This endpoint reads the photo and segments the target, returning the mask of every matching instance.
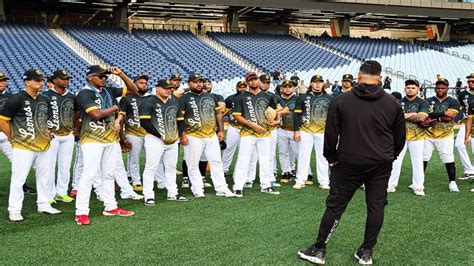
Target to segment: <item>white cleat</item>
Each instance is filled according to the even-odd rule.
[[[194,197],[197,198],[205,198],[205,194],[202,192],[198,193],[194,193]]]
[[[22,217],[21,213],[17,212],[10,212],[9,215],[9,220],[13,222],[17,222],[22,221],[24,220],[23,215]]]
[[[459,192],[459,189],[455,181],[451,181],[449,184],[449,188],[450,192]]]
[[[324,190],[330,190],[330,186],[326,184],[322,185],[319,186],[319,187]]]
[[[38,212],[41,213],[51,214],[52,215],[59,214],[62,212],[50,206],[49,207],[38,209]]]
[[[392,193],[396,192],[396,188],[394,187],[388,187],[387,190],[388,193]]]
[[[216,196],[229,198],[232,197],[236,197],[236,196],[233,192],[228,189],[223,191],[217,192],[216,191]]]
[[[425,193],[423,189],[416,189],[414,192],[415,195],[418,196],[425,196]]]
[[[305,184],[301,184],[297,183],[291,188],[295,189],[299,189],[297,190],[304,188],[305,186]]]
[[[126,199],[137,200],[137,201],[139,200],[143,200],[144,198],[144,196],[142,195],[136,194],[138,193],[134,193],[130,195],[125,197],[122,197],[122,199]]]

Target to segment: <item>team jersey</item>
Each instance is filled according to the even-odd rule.
[[[472,107],[474,107],[474,94],[473,94],[468,90],[464,90],[459,94],[458,101],[459,101],[461,106],[461,111],[463,116],[462,118],[464,122],[468,115],[468,110]]]
[[[125,130],[124,133],[128,135],[131,135],[139,137],[143,137],[147,134],[145,130],[140,124],[139,113],[139,109],[141,105],[145,102],[147,102],[150,96],[148,95],[144,96],[140,96],[136,94],[131,94],[131,95],[121,98],[119,105],[120,105],[120,113],[125,116],[124,119]]]
[[[74,94],[67,92],[62,95],[58,93],[54,90],[51,89],[41,94],[47,96],[48,102],[49,100],[50,109],[48,121],[48,127],[51,132],[58,136],[66,136],[72,133],[73,127],[73,123],[74,111],[77,111],[77,108],[75,104],[75,98]]]
[[[429,110],[429,103],[425,100],[418,97],[411,101],[410,101],[405,97],[400,100],[401,106],[405,113],[422,113],[428,116]],[[416,123],[411,122],[406,120],[406,140],[413,141],[423,140],[425,137],[425,132],[426,132],[425,128],[421,127]]]
[[[303,94],[299,96],[296,102],[295,113],[301,113],[301,126],[300,130],[304,132],[319,134],[324,133],[328,110],[330,104],[334,98],[334,97],[325,93],[320,93],[308,92],[310,93]]]
[[[289,108],[290,113],[284,116],[282,116],[281,123],[281,128],[288,131],[294,131],[294,120],[293,122],[294,116],[294,111],[296,106],[296,102],[299,96],[293,95],[288,99],[286,99],[281,96],[279,96],[285,105],[285,106]]]
[[[5,105],[6,103],[13,95],[5,91],[2,93],[0,93],[0,113],[1,111]]]
[[[139,119],[151,119],[151,121],[156,130],[159,132],[164,143],[169,144],[175,143],[179,138],[177,122],[183,120],[182,112],[179,111],[179,106],[178,102],[172,99],[168,99],[165,104],[159,97],[152,95],[154,96],[147,97],[145,101],[140,105],[139,110]]]
[[[264,91],[260,91],[255,95],[252,93],[246,91],[235,97],[234,106],[232,113],[234,115],[240,115],[249,121],[262,127],[266,130],[264,133],[259,134],[254,131],[246,126],[242,126],[240,133],[241,137],[242,136],[267,137],[271,135],[271,128],[267,125],[268,122],[265,116],[265,110],[269,107],[276,109],[276,104],[272,96]]]
[[[188,135],[200,138],[211,138],[216,132],[216,117],[215,113],[218,106],[216,98],[211,94],[206,93],[196,94],[192,92],[188,92],[179,99],[180,111],[182,112],[184,119],[184,132]]]
[[[275,109],[281,110],[282,109],[286,106],[284,102],[281,97],[280,97],[274,93],[267,90],[268,91],[262,91],[270,95],[275,103],[276,107]],[[270,131],[272,131],[276,129],[278,127],[274,126],[269,126]]]
[[[222,96],[219,94],[213,93],[209,93],[215,97],[217,102],[220,103],[225,103],[225,101],[223,97],[224,96]]]
[[[225,100],[226,108],[230,110],[231,110],[229,114],[229,122],[234,128],[241,129],[242,126],[236,121],[232,113],[232,111],[234,108],[234,104],[235,98],[241,93],[237,93],[227,97]]]
[[[76,103],[80,112],[81,121],[82,121],[81,125],[80,140],[81,144],[90,142],[99,143],[113,143],[118,141],[119,137],[115,129],[115,114],[113,114],[108,117],[98,120],[94,120],[87,114],[91,111],[97,109],[105,109],[110,107],[116,103],[116,98],[125,96],[127,89],[125,88],[109,88],[105,87],[99,92],[94,88],[88,85],[80,91],[76,97]]]
[[[460,103],[455,99],[449,96],[441,101],[437,97],[433,96],[433,97],[427,99],[430,106],[429,108],[429,112],[445,112],[450,109],[456,111],[454,112],[459,112],[460,107]],[[448,122],[438,122],[431,127],[427,129],[426,134],[428,138],[435,139],[441,139],[449,137],[454,135],[454,130],[453,130],[455,122],[452,120]]]
[[[4,106],[0,113],[0,119],[10,121],[12,143],[12,147],[15,148],[32,151],[45,151],[49,149],[50,145],[50,139],[48,131],[48,123],[49,103],[47,97],[38,94],[35,100],[26,91],[22,91],[17,94],[11,96]]]

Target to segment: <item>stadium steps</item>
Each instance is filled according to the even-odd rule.
[[[217,42],[206,35],[205,34],[203,35],[197,35],[201,40],[229,59],[248,71],[251,72],[263,73],[264,71],[253,65],[249,62],[238,55]]]
[[[106,67],[110,67],[110,65],[89,50],[84,46],[77,41],[77,40],[62,29],[58,28],[59,29],[49,29],[59,40],[71,49],[84,60],[91,65],[102,65]],[[122,79],[115,75],[110,75],[110,79],[115,83],[120,86],[124,86],[125,84]]]
[[[470,62],[474,62],[474,58],[473,55],[470,55],[470,56],[466,54],[460,53],[454,49],[449,48],[451,47],[439,47],[435,44],[431,44],[427,42],[422,42],[418,43],[414,43],[417,45],[424,48],[434,50],[438,52],[444,53],[454,57],[462,59]]]

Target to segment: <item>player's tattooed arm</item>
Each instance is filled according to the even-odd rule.
[[[224,123],[223,114],[220,110],[216,110],[216,121],[218,128],[218,136],[220,141],[222,141],[224,138]]]
[[[277,112],[278,115],[283,116],[287,115],[291,112],[290,111],[288,107],[284,107],[284,108],[278,111]]]
[[[466,121],[465,133],[465,137],[464,144],[467,146],[471,145],[470,144],[471,139],[472,123],[473,119],[470,115]]]
[[[266,132],[266,130],[262,127],[245,119],[244,117],[240,115],[235,115],[234,113],[234,119],[239,123],[242,125],[247,127],[251,129],[257,133],[261,133],[259,134]]]
[[[424,122],[427,118],[428,116],[426,114],[416,113],[408,117],[405,116],[406,121],[407,121],[415,123],[420,123]]]

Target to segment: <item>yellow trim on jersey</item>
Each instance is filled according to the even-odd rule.
[[[179,117],[178,116],[177,121],[183,121],[185,119],[183,117]]]
[[[418,114],[422,115],[429,116],[429,114],[425,112],[419,112]]]
[[[240,115],[241,117],[242,113],[238,112],[234,112],[231,114],[236,115]]]
[[[456,113],[459,113],[459,111],[455,109],[447,109],[450,110]]]
[[[126,86],[124,86],[122,92],[122,97],[126,96],[128,90]]]
[[[304,111],[300,110],[294,110],[295,113],[302,113]]]
[[[4,116],[0,115],[0,119],[7,121],[9,121],[13,118],[11,118]]]
[[[474,115],[468,115],[469,118],[474,118]]]
[[[143,115],[138,117],[141,119],[151,119],[151,115]]]
[[[92,106],[88,108],[84,111],[87,113],[88,113],[93,110],[100,109],[96,106]]]
[[[119,114],[124,115],[126,114],[126,112],[120,111]]]

